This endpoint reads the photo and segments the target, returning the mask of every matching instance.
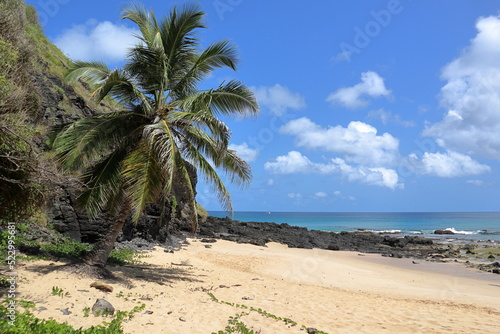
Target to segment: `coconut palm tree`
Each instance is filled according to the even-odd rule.
[[[214,42],[202,51],[196,32],[205,27],[203,23],[204,13],[195,5],[173,8],[168,16],[159,22],[153,11],[139,4],[131,4],[122,11],[123,18],[133,21],[139,28],[138,43],[129,51],[124,67],[112,70],[100,62],[75,61],[66,76],[69,81],[83,79],[94,87],[93,95],[99,102],[109,95],[119,102],[122,110],[80,120],[66,126],[56,135],[53,146],[64,169],[80,172],[87,187],[78,199],[92,217],[105,210],[115,214],[114,222],[106,236],[98,242],[83,260],[84,264],[103,268],[127,217],[131,214],[133,222],[137,222],[146,205],[165,199],[171,194],[173,181],[181,181],[190,196],[190,220],[194,229],[197,224],[196,204],[193,186],[187,171],[188,163],[192,163],[214,189],[226,210],[232,211],[230,196],[216,170],[223,170],[235,184],[247,185],[251,178],[250,165],[237,156],[236,152],[228,148],[231,132],[219,116],[248,116],[258,114],[259,109],[253,92],[237,80],[228,81],[213,89],[199,90],[198,85],[217,68],[237,69],[237,49],[227,41]]]

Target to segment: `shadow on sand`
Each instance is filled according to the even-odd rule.
[[[102,268],[95,268],[87,266],[81,263],[67,262],[66,263],[62,262],[27,266],[26,270],[40,273],[45,275],[55,271],[64,271],[71,275],[78,277],[90,277],[104,281],[108,283],[121,284],[125,285],[130,288],[135,286],[131,280],[137,280],[154,283],[161,285],[173,284],[180,281],[186,282],[204,282],[203,279],[207,275],[201,274],[194,268],[186,265],[166,265],[166,266],[151,264],[130,264],[122,266],[108,266],[106,269],[107,274],[102,275]],[[91,270],[96,269],[94,274]]]

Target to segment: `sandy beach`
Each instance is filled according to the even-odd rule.
[[[85,328],[102,323],[103,317],[84,316],[84,308],[91,308],[97,298],[106,298],[117,310],[129,311],[143,303],[145,308],[124,324],[124,333],[209,333],[223,331],[231,317],[244,312],[239,320],[257,333],[305,333],[304,328],[312,328],[329,333],[500,333],[500,275],[482,272],[452,263],[437,263],[420,260],[386,258],[376,254],[363,254],[356,252],[294,249],[273,242],[264,247],[219,240],[209,244],[196,239],[188,239],[190,244],[173,253],[166,252],[164,248],[156,247],[154,251],[146,252],[141,264],[109,268],[120,280],[102,280],[114,288],[113,293],[105,293],[89,286],[96,280],[76,276],[61,269],[64,263],[47,261],[27,262],[19,270],[19,298],[36,302],[34,314],[40,318],[52,318],[58,321]],[[58,296],[52,294],[52,287],[57,287],[70,295]],[[293,326],[283,319],[289,319],[298,324]],[[66,309],[71,313],[65,316],[60,309]],[[253,312],[250,307],[262,310]]]

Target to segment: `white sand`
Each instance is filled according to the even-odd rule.
[[[149,253],[150,257],[142,259],[146,264],[109,268],[118,276],[128,278],[129,283],[106,281],[116,290],[107,294],[88,286],[95,280],[80,277],[55,269],[63,264],[40,261],[28,263],[19,270],[19,297],[36,302],[37,309],[43,305],[47,310],[33,312],[39,318],[53,318],[60,322],[67,322],[77,328],[100,324],[104,319],[92,316],[84,317],[83,308],[92,306],[97,298],[106,298],[117,310],[128,311],[143,302],[146,309],[124,324],[124,333],[210,333],[225,329],[230,317],[246,310],[212,301],[207,292],[211,292],[220,300],[259,308],[277,316],[294,320],[298,325],[294,327],[251,311],[240,319],[250,328],[259,333],[305,333],[300,326],[313,327],[328,333],[500,333],[500,275],[483,273],[454,264],[442,264],[420,261],[414,265],[410,259],[389,259],[377,255],[317,250],[292,249],[273,243],[263,247],[219,241],[209,249],[197,240],[190,240],[191,245],[173,254],[167,253],[161,248]],[[51,292],[54,285],[71,294],[65,297],[53,296]],[[59,309],[69,308],[71,315],[63,315]],[[187,264],[192,266],[180,266],[171,264]],[[122,291],[124,297],[117,296]]]

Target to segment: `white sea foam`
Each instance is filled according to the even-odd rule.
[[[446,228],[445,230],[453,232],[454,234],[471,235],[476,234],[478,234],[482,231],[474,231],[476,232],[470,231],[459,231],[457,230],[453,227],[449,228]]]
[[[367,230],[365,231],[379,234],[398,234],[403,232],[400,230]]]

